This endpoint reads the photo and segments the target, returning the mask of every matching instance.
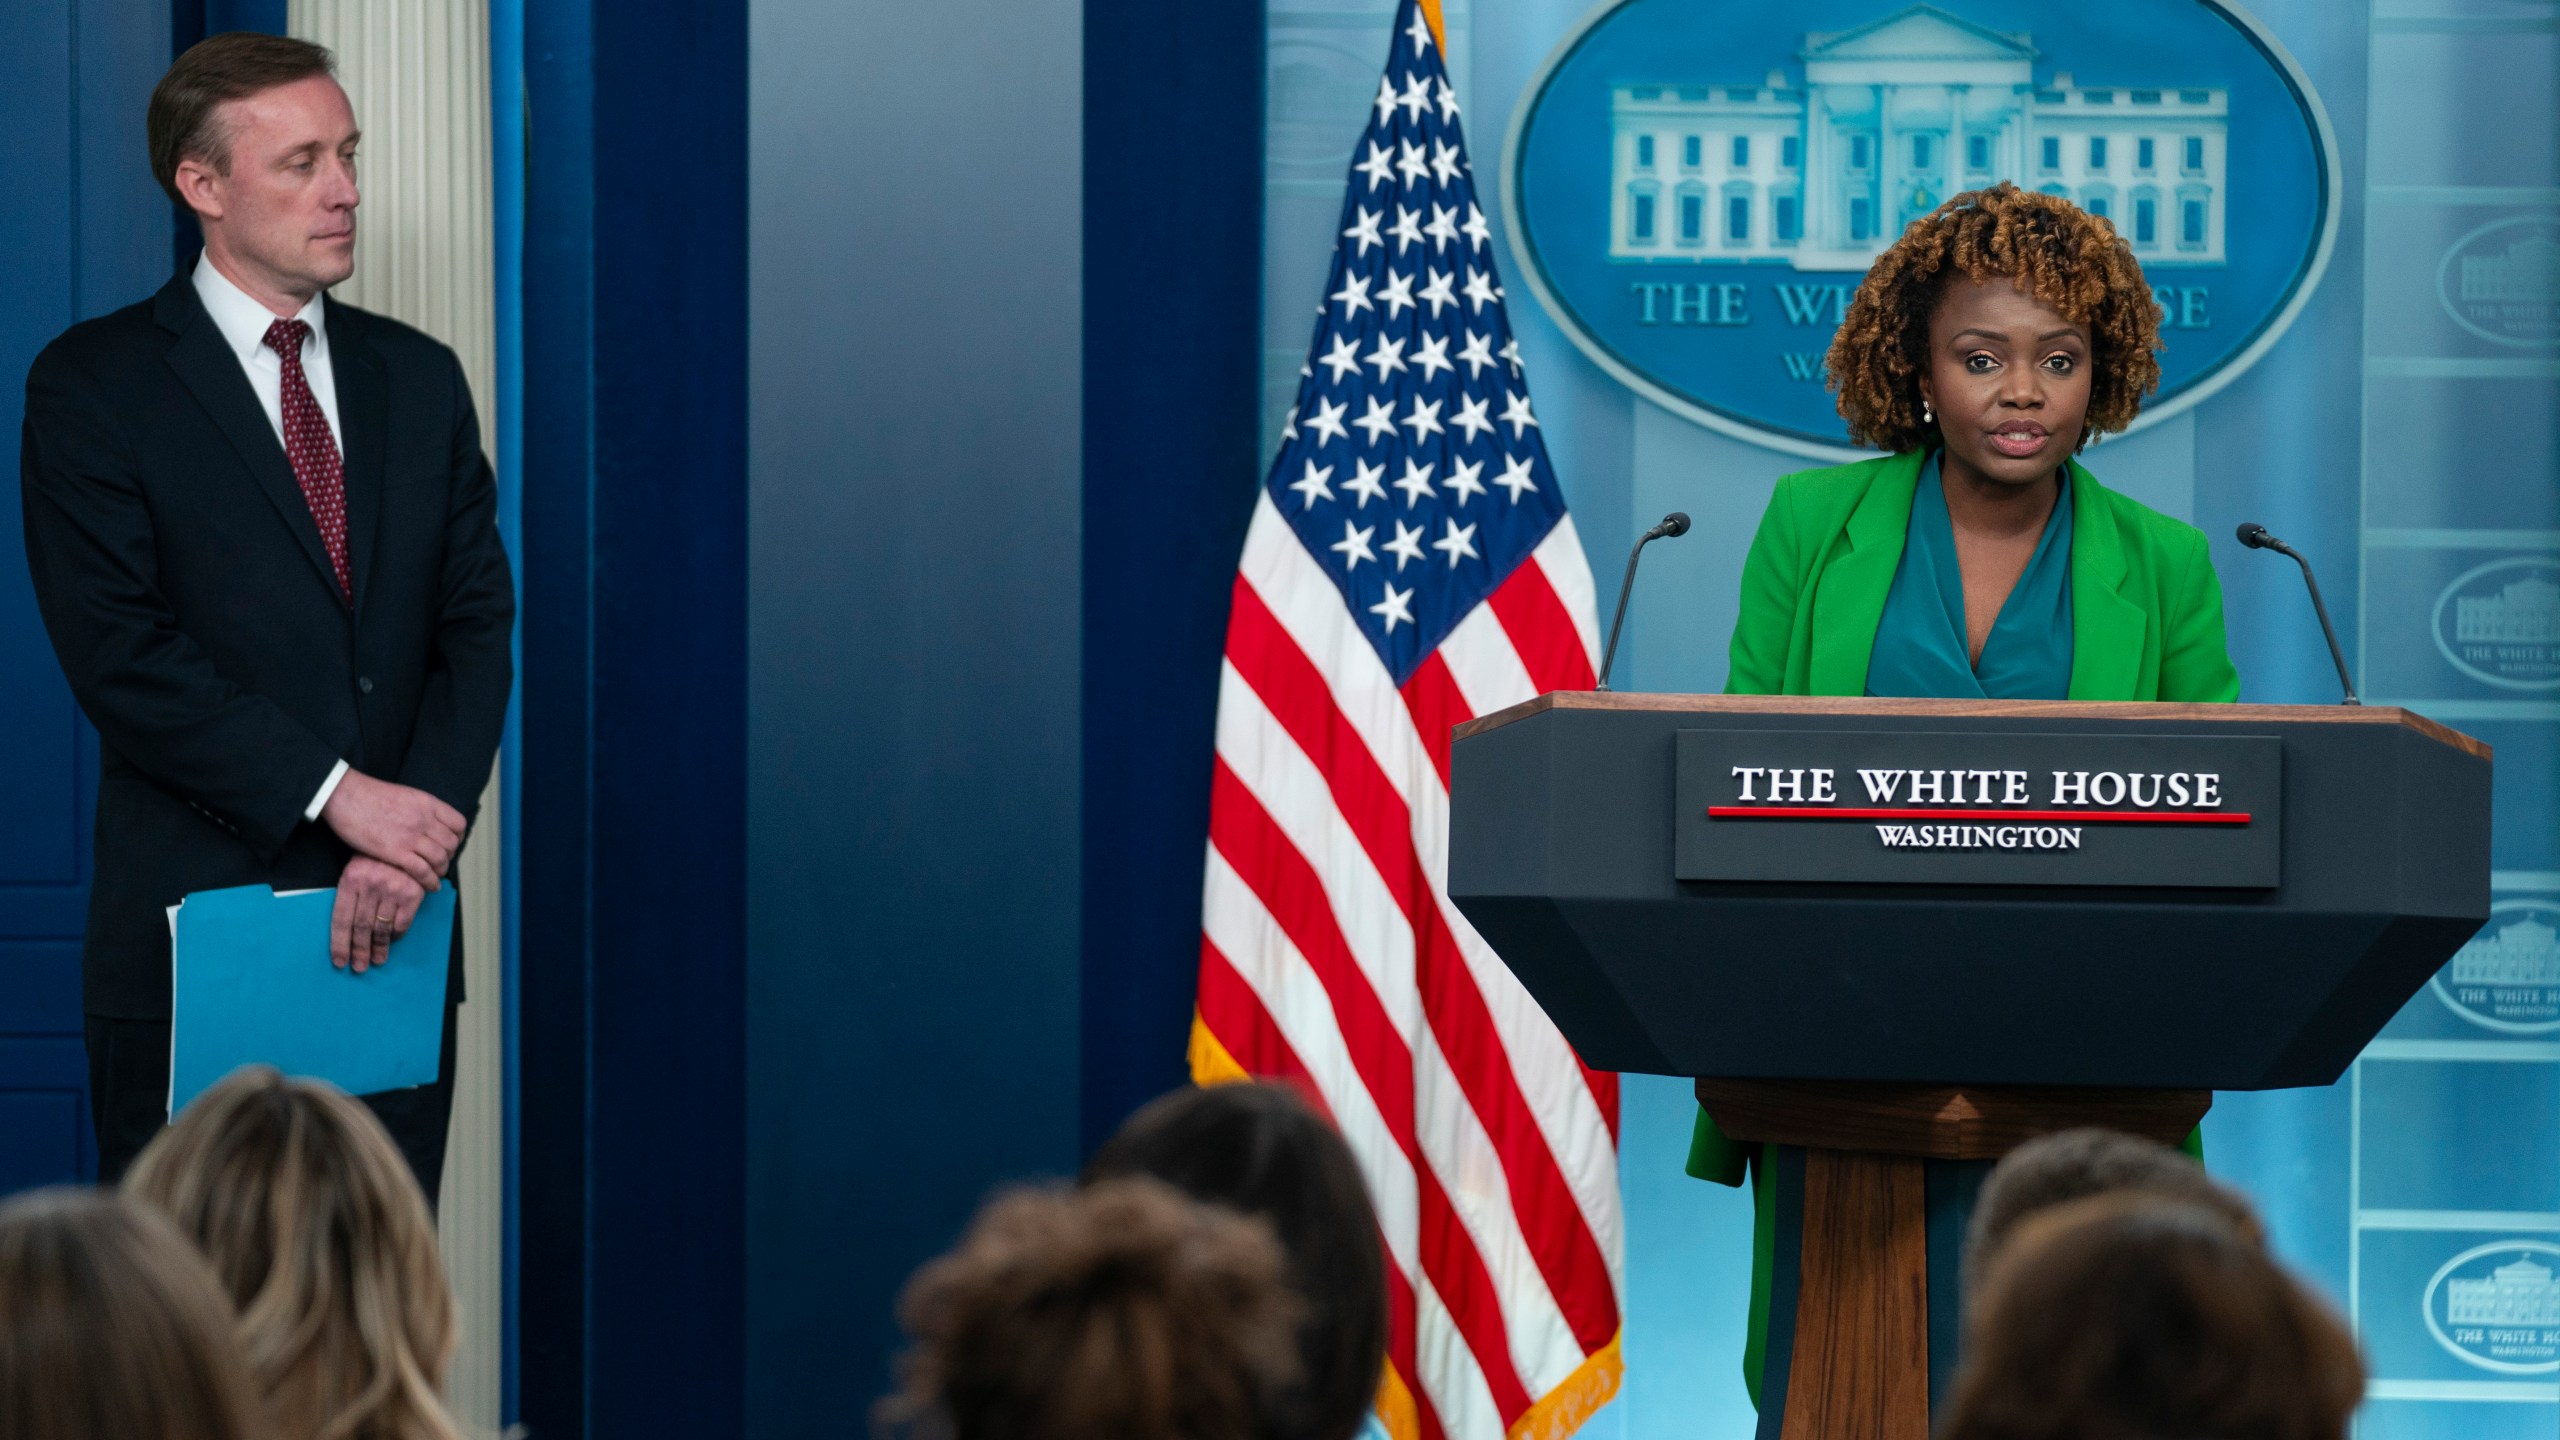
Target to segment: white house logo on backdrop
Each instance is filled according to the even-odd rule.
[[[2448,585],[2436,602],[2432,627],[2439,652],[2465,675],[2499,689],[2544,692],[2560,689],[2560,556],[2527,556],[2493,561],[2470,569]]]
[[[2560,906],[2544,900],[2510,900],[2493,905],[2491,921],[2430,982],[2439,999],[2458,1014],[2484,1028],[2508,1034],[2536,1034],[2560,1031]]]
[[[2450,247],[2438,270],[2438,295],[2448,314],[2473,335],[2502,345],[2538,349],[2560,347],[2560,216],[2521,216],[2492,221],[2465,234]]]
[[[1788,261],[1799,271],[1863,271],[1906,224],[1934,210],[1947,195],[2005,180],[2066,198],[2115,221],[2147,268],[2222,264],[2224,257],[2224,183],[2229,91],[2214,87],[2082,85],[2066,70],[2038,84],[2032,34],[1992,32],[1922,6],[1885,23],[1843,33],[1804,34],[1799,76],[1772,70],[1757,85],[1619,85],[1612,94],[1611,256],[1623,260],[1681,260],[1703,255]]]
[[[1845,455],[1846,438],[1824,385],[1823,356],[1864,271],[1904,227],[1957,193],[2003,181],[2065,197],[2114,224],[2142,264],[2166,318],[2163,385],[2145,419],[2173,413],[2223,385],[2271,345],[2316,284],[2334,236],[2335,151],[2316,97],[2281,48],[2242,14],[2212,0],[2135,0],[2085,9],[1996,0],[1940,5],[1849,0],[1825,18],[1844,28],[1806,30],[1799,10],[1719,0],[1608,0],[1561,43],[1514,112],[1502,194],[1523,277],[1575,342],[1623,383],[1699,423],[1802,454]]]
[[[2504,1374],[2539,1374],[2560,1371],[2560,1263],[2560,1246],[2538,1241],[2512,1240],[2472,1248],[2448,1260],[2431,1278],[2421,1302],[2429,1332],[2444,1349],[2477,1368]]]

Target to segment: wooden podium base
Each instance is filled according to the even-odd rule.
[[[2103,1126],[2177,1145],[2190,1133],[2211,1104],[2210,1091],[1700,1079],[1696,1098],[1726,1134],[1737,1140],[1805,1148],[1800,1278],[1780,1440],[1927,1440],[1930,1431],[1926,1164],[1928,1160],[1994,1160],[2035,1136],[2077,1126]]]

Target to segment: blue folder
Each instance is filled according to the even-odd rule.
[[[263,1062],[291,1075],[322,1079],[353,1095],[427,1084],[437,1077],[456,895],[450,884],[427,896],[407,934],[392,944],[389,961],[360,975],[332,964],[329,946],[334,889],[277,894],[266,885],[197,892],[173,909],[173,993],[170,1113],[173,1117],[196,1096],[242,1065]]]

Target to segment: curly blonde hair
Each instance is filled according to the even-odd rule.
[[[2023,190],[2005,180],[1995,187],[1958,194],[1912,225],[1875,263],[1856,293],[1826,359],[1829,382],[1852,439],[1894,453],[1920,449],[1935,433],[1923,420],[1919,378],[1926,370],[1931,317],[1945,289],[1958,272],[1975,282],[2003,277],[2092,334],[2091,397],[2081,446],[2096,434],[2120,431],[2133,421],[2145,396],[2158,387],[2161,312],[2130,249],[2108,222],[2059,197]]]

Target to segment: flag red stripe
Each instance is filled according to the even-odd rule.
[[[1532,1403],[1513,1362],[1500,1294],[1459,1216],[1428,1166],[1416,1166],[1420,1201],[1420,1251],[1423,1267],[1453,1323],[1475,1357],[1506,1430]]]
[[[1221,756],[1214,761],[1210,829],[1212,844],[1261,902],[1306,961],[1327,994],[1347,1050],[1388,1127],[1409,1158],[1419,1164],[1414,1138],[1412,1061],[1408,1045],[1392,1023],[1341,934],[1320,878]]]
[[[1201,1020],[1237,1060],[1255,1077],[1281,1080],[1299,1090],[1331,1121],[1331,1107],[1283,1032],[1222,951],[1204,938],[1199,991]],[[1415,1298],[1411,1280],[1381,1237],[1381,1250],[1387,1287],[1389,1361],[1405,1377],[1419,1407],[1429,1407],[1414,1381],[1418,1348]],[[1436,1414],[1425,1425],[1436,1426]]]
[[[1437,771],[1444,789],[1448,787],[1452,729],[1475,714],[1455,681],[1442,654],[1436,650],[1429,654],[1406,681],[1401,693],[1415,723],[1422,742]]]
[[[1522,564],[1487,598],[1539,692],[1590,689],[1596,679],[1580,634],[1541,566],[1532,561]]]
[[[1541,566],[1533,561],[1522,563],[1488,601],[1538,693],[1589,688],[1596,681],[1588,655],[1569,611]],[[1619,1134],[1619,1082],[1615,1073],[1593,1069],[1575,1058],[1607,1126],[1614,1146]],[[1442,753],[1438,758],[1445,781],[1447,730],[1443,727],[1426,729],[1424,736],[1441,735]],[[1473,718],[1473,713],[1463,713],[1452,724]],[[1441,659],[1436,652],[1427,664],[1438,665]]]
[[[1497,1031],[1442,915],[1412,837],[1410,812],[1361,739],[1333,703],[1328,684],[1248,584],[1239,579],[1231,611],[1229,657],[1239,675],[1325,776],[1338,810],[1373,862],[1414,928],[1416,979],[1434,1035],[1502,1163],[1515,1217],[1566,1322],[1587,1354],[1605,1344],[1618,1328],[1614,1287],[1604,1258],[1524,1096]]]
[[[1255,894],[1314,971],[1328,995],[1353,1062],[1417,1175],[1423,1271],[1443,1297],[1498,1402],[1507,1395],[1518,1399],[1506,1421],[1531,1403],[1513,1365],[1498,1295],[1473,1243],[1419,1150],[1413,1122],[1412,1059],[1342,938],[1327,896],[1313,870],[1222,757],[1214,765],[1211,818],[1212,843]]]

